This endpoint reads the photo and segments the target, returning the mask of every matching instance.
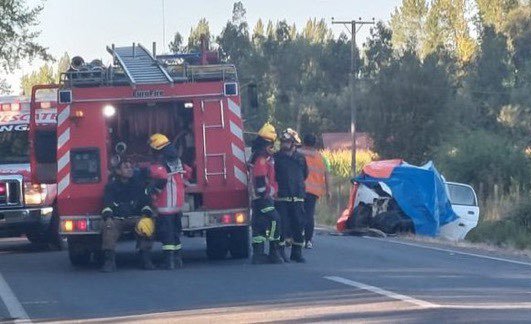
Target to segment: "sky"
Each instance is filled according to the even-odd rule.
[[[41,45],[48,47],[50,53],[57,59],[67,51],[71,57],[78,55],[89,61],[97,58],[106,63],[110,62],[110,56],[106,51],[106,46],[139,43],[150,49],[152,42],[157,42],[157,53],[165,49],[177,30],[186,38],[192,26],[201,18],[205,18],[209,21],[211,33],[218,36],[227,21],[231,19],[234,0],[195,0],[191,1],[173,0],[45,0],[44,9],[39,17],[41,34],[38,39]],[[277,21],[285,19],[301,28],[309,18],[323,18],[330,24],[332,16],[337,20],[348,20],[361,18],[387,21],[394,10],[402,0],[241,0],[247,12],[246,17],[251,29],[259,19]],[[0,72],[0,78],[6,78],[10,84],[14,93],[19,93],[19,80],[22,75],[37,69],[43,62],[34,61],[21,63],[21,68],[11,75]],[[369,34],[369,27],[365,26],[357,35],[357,42],[360,47]],[[336,35],[347,30],[341,25],[333,25],[333,30]],[[37,5],[44,0],[26,0],[29,6]],[[164,31],[166,46],[162,46]],[[165,19],[163,23],[163,7]]]

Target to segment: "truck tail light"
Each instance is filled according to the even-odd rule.
[[[74,222],[71,220],[67,220],[63,221],[63,228],[65,232],[72,232],[74,229]]]
[[[235,216],[235,220],[237,224],[240,224],[244,223],[246,218],[245,219],[245,214],[241,212],[240,213],[236,213]]]
[[[6,195],[7,189],[6,183],[0,183],[0,196],[4,196]]]
[[[226,224],[230,224],[232,221],[232,216],[230,214],[226,214],[221,217],[221,223]]]
[[[85,219],[80,219],[82,220],[77,220],[75,223],[76,230],[79,231],[86,232],[87,230],[87,220]]]

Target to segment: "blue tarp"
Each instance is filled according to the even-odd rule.
[[[453,210],[445,189],[444,181],[431,161],[425,165],[420,167],[411,165],[406,163],[402,163],[394,168],[389,178],[375,178],[363,173],[355,179],[358,183],[363,184],[371,188],[375,187],[379,182],[383,182],[391,189],[393,197],[403,212],[412,219],[415,229],[415,233],[423,235],[434,236],[438,234],[439,227],[457,219],[457,216]]]

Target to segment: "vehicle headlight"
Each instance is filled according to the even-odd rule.
[[[47,189],[46,184],[37,184],[25,183],[24,186],[24,199],[26,204],[29,205],[39,205],[43,204],[46,198],[47,193]]]

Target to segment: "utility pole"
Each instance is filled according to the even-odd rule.
[[[344,21],[336,21],[332,17],[332,24],[341,24],[348,28],[351,34],[351,63],[350,70],[351,74],[349,78],[349,83],[351,94],[350,102],[351,106],[351,126],[352,148],[352,160],[351,164],[352,172],[352,176],[355,177],[356,175],[356,150],[357,152],[356,143],[356,115],[355,92],[356,68],[355,51],[356,53],[356,34],[363,25],[370,25],[375,24],[374,18],[370,21],[363,21],[360,17],[358,20]],[[359,28],[357,27],[359,24]]]
[[[163,49],[161,53],[167,53],[166,50],[166,43],[165,26],[165,2],[166,1],[162,0],[162,17],[163,41],[162,47]]]

